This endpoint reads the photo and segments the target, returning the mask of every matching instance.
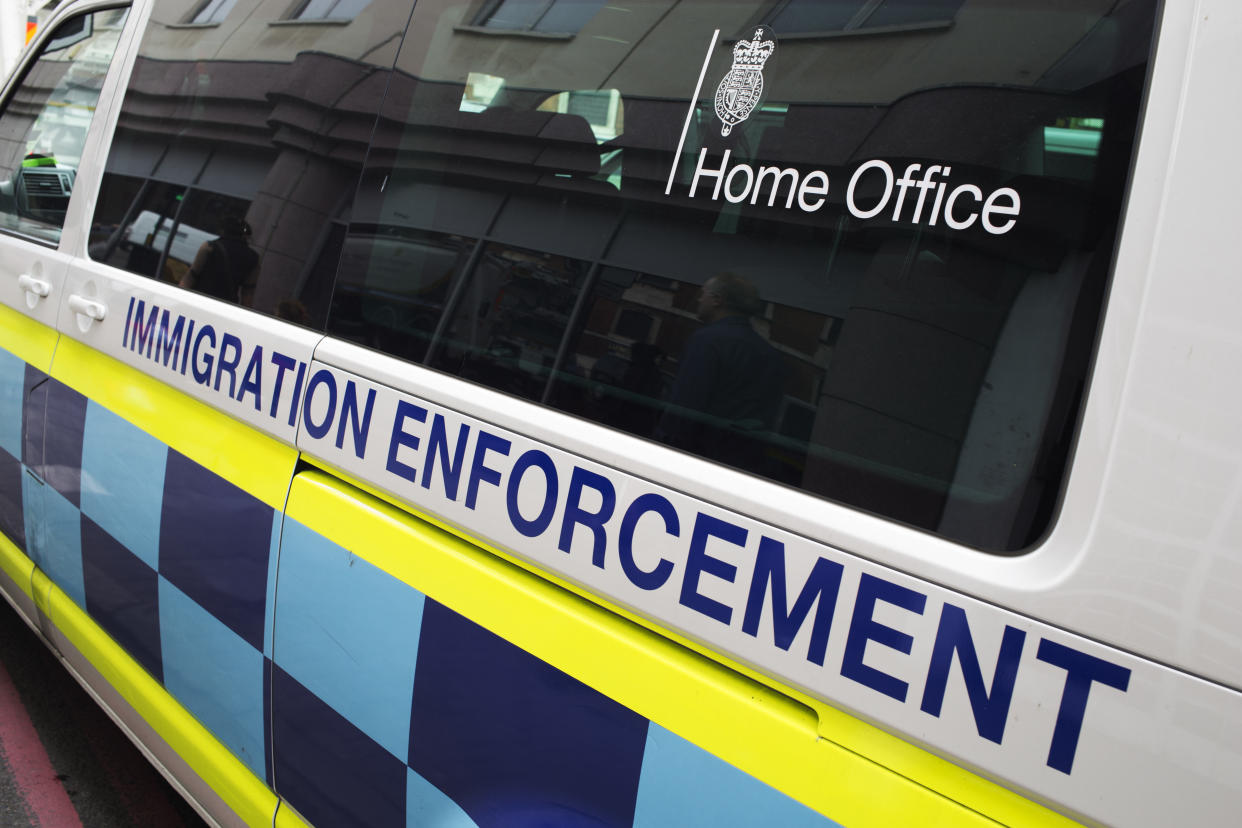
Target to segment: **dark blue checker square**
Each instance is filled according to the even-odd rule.
[[[272,736],[275,759],[274,770],[275,790],[311,823],[318,826],[382,828],[405,828],[406,820],[407,767],[379,745],[278,667],[272,664]]]
[[[43,462],[44,440],[44,417],[46,405],[48,375],[26,363],[24,371],[23,402],[23,428],[22,461],[28,466],[40,472]]]
[[[159,681],[163,681],[158,598],[158,577],[156,572],[83,514],[81,519],[83,576],[87,611],[113,638]]]
[[[648,724],[644,718],[431,599],[425,601],[412,711],[410,766],[458,804],[482,828],[493,826],[586,824],[628,826],[632,824]]]
[[[46,384],[46,412],[42,471],[44,480],[76,507],[80,507],[81,467],[87,400],[82,394],[53,379]]]
[[[25,551],[25,536],[22,493],[24,469],[20,461],[0,447],[0,532],[9,538],[20,550]]]
[[[256,649],[263,651],[269,562],[274,510],[241,489],[170,448],[165,472],[159,541],[159,573]]]

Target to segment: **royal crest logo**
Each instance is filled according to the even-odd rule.
[[[762,96],[764,85],[762,72],[765,64],[775,51],[776,45],[772,30],[765,26],[755,28],[752,40],[739,40],[733,50],[733,65],[717,87],[715,98],[715,112],[722,122],[721,135],[728,136],[734,127],[748,118]]]

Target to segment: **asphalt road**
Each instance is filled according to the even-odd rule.
[[[12,828],[205,828],[205,823],[164,780],[80,686],[4,600],[0,598],[0,825]]]

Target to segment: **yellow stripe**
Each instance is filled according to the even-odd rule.
[[[35,567],[33,561],[22,552],[7,536],[0,534],[0,568],[27,596],[33,600],[34,596],[31,584],[32,574]]]
[[[71,598],[52,583],[42,572],[36,572],[37,591],[45,592],[49,619],[118,693],[221,798],[250,827],[265,828],[271,827],[277,801],[275,794],[188,712],[154,679],[100,628]]]
[[[426,594],[616,700],[846,826],[957,825],[1003,823],[1052,825],[1073,823],[1035,803],[846,714],[819,704],[807,705],[683,647],[478,548],[316,471],[296,477],[289,503],[289,516]]]
[[[870,761],[1005,825],[1075,826],[1079,823],[851,715],[776,682],[742,664],[720,657],[706,648],[675,633],[660,629],[621,607],[609,606],[610,613],[644,628],[643,634],[670,645],[680,658],[693,661],[700,672],[713,670],[746,681],[747,693],[757,701],[798,710],[813,731],[817,730],[821,745],[830,744]],[[530,575],[568,607],[571,603],[565,589],[599,609],[600,598],[484,543],[464,536],[459,529],[412,508],[394,506],[391,496],[332,468],[328,474],[303,475],[331,489],[342,485],[332,477],[343,478],[368,492],[374,500],[371,508],[405,524],[405,533],[439,535],[433,526],[445,531],[462,555],[482,557]],[[838,802],[824,787],[822,766],[791,764],[788,778],[775,778],[781,771],[763,772],[769,760],[758,754],[747,771],[803,802]],[[317,517],[303,502],[296,511],[308,518],[300,521],[343,546],[361,552],[358,545],[371,521],[344,509],[331,519]],[[652,715],[647,716],[723,757],[726,749],[713,746],[732,735],[719,732],[718,721],[728,721],[733,713],[713,712],[702,723],[703,738],[692,737],[685,728]],[[371,562],[413,585],[417,574],[402,575],[402,561],[409,550],[398,543],[385,548],[381,543],[368,545]],[[569,659],[584,654],[566,652],[568,639],[553,624],[541,657],[569,673]],[[636,665],[633,669],[634,696],[649,690],[641,685],[654,681]],[[509,639],[512,621],[501,614],[492,630]],[[413,528],[409,512],[432,527]],[[613,693],[608,693],[637,711],[640,707]],[[868,814],[875,804],[863,800],[863,812]],[[633,626],[625,626],[624,636],[635,636]],[[694,703],[685,706],[689,717],[695,716]],[[787,765],[775,756],[771,768]],[[473,612],[462,608],[461,612],[479,621]],[[860,825],[883,823],[864,818]]]
[[[34,367],[48,373],[58,334],[56,330],[34,321],[28,317],[4,305],[0,305],[0,347],[8,351]]]
[[[53,376],[194,461],[218,474],[277,510],[283,508],[287,486],[297,459],[295,449],[141,372],[66,336],[57,349]]]

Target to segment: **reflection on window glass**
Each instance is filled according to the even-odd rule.
[[[498,0],[484,8],[476,19],[476,24],[489,28],[513,31],[531,31],[543,33],[577,33],[605,5],[604,0]]]
[[[856,29],[950,21],[964,0],[782,0],[764,18],[776,31],[786,33],[847,31]]]
[[[819,0],[787,0],[776,8],[769,16],[771,25],[778,30],[784,32],[829,31],[844,30],[858,15],[861,10],[872,5],[871,0],[842,0],[838,2]]]
[[[882,0],[875,9],[860,25],[874,27],[945,21],[953,19],[958,8],[962,6],[963,0]]]
[[[347,240],[328,330],[378,350],[981,548],[1012,553],[1033,543],[1051,520],[1087,374],[1135,133],[1154,13],[1153,1],[1068,6],[1039,0],[785,4],[776,10],[815,28],[953,20],[955,25],[825,41],[783,37],[769,2],[644,0],[599,10],[593,24],[608,37],[487,39],[458,25],[476,6],[463,1],[416,5],[411,26],[422,34],[400,53]],[[528,27],[540,3],[489,6]],[[737,41],[713,37],[767,19]]]
[[[193,13],[188,22],[196,24],[206,24],[219,23],[225,19],[235,4],[237,0],[208,0]]]
[[[271,6],[259,0],[231,0],[213,7],[215,15],[229,13],[239,28],[222,44],[216,30],[169,27],[176,5],[158,6],[145,33],[122,106],[90,229],[90,256],[120,268],[311,327],[322,327],[362,161],[408,11],[390,3],[340,25],[306,27],[296,38],[255,50],[253,43],[271,36],[270,16],[258,12]],[[329,15],[357,13],[366,3],[313,3],[303,11]]]
[[[351,20],[369,4],[371,0],[309,0],[293,15],[293,19],[304,20]]]
[[[126,9],[114,9],[76,16],[60,24],[13,91],[0,118],[0,226],[52,242],[59,239],[89,128],[100,91],[127,13]]]

